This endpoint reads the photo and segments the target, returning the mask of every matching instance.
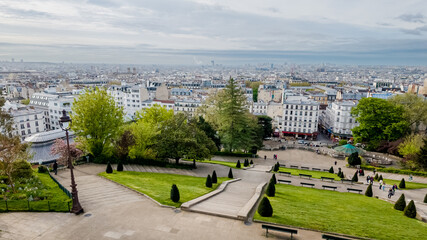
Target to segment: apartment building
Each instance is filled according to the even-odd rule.
[[[291,96],[286,99],[283,104],[283,109],[282,122],[279,122],[279,128],[283,129],[282,133],[285,135],[291,135],[296,137],[311,138],[315,139],[318,133],[319,103],[315,101],[302,96]]]

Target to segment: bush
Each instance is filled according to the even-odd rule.
[[[220,151],[222,152],[216,152],[212,155],[223,156],[227,156],[242,157],[242,158],[245,157],[252,157],[252,153],[235,152],[224,152]]]
[[[361,160],[357,152],[352,153],[348,158],[348,161],[349,165],[353,166],[357,165],[361,165]]]
[[[278,172],[279,170],[280,164],[277,162],[274,166],[273,170],[274,172]]]
[[[427,194],[426,194],[423,202],[426,203],[427,203]]]
[[[236,168],[241,168],[241,164],[239,159],[236,164]]]
[[[276,183],[277,185],[277,180],[275,176],[275,174],[273,174],[270,180],[270,182],[273,181],[275,185]]]
[[[268,185],[266,193],[268,195],[266,196],[273,197],[275,196],[275,183],[272,181],[270,181]]]
[[[406,188],[406,184],[404,178],[402,178],[401,182],[399,184],[399,188],[401,189]]]
[[[369,185],[365,193],[365,196],[370,197],[374,196],[373,195],[372,186],[372,184],[369,184]]]
[[[123,171],[123,165],[122,161],[120,161],[117,166],[117,171]]]
[[[264,197],[261,201],[259,206],[258,209],[258,213],[263,217],[271,217],[273,213],[273,210],[271,205],[270,202],[267,197]]]
[[[48,171],[47,167],[43,165],[40,165],[38,168],[38,173],[47,173]]]
[[[383,178],[381,174],[378,179],[378,181],[383,180]]]
[[[406,170],[398,169],[390,167],[388,168],[381,167],[376,167],[368,165],[362,165],[362,168],[366,170],[374,170],[374,169],[379,172],[391,173],[395,173],[405,175],[410,175],[427,177],[427,172],[418,171]]]
[[[208,175],[206,181],[205,186],[206,184],[206,187],[212,188],[212,180],[210,175]]]
[[[250,165],[253,165],[254,164],[252,159],[250,162]]]
[[[249,162],[248,159],[245,159],[244,162],[244,167],[248,167],[249,166]]]
[[[212,183],[217,183],[217,175],[215,169],[212,174]]]
[[[416,216],[416,208],[413,200],[412,199],[406,207],[405,207],[404,211],[404,215],[410,218],[415,218]]]
[[[173,184],[171,189],[170,196],[171,200],[174,202],[179,202],[180,198],[180,195],[179,190],[175,184]]]
[[[229,169],[228,178],[231,178],[232,180],[233,176],[232,169],[231,168]]]
[[[379,180],[379,177],[377,172],[374,177],[374,180],[377,181]]]
[[[33,172],[32,168],[30,163],[24,160],[19,160],[12,163],[12,179],[25,178],[29,178],[32,176]]]
[[[341,168],[339,168],[339,170],[337,174],[338,177],[342,176],[341,175]]]
[[[340,177],[341,178],[345,178],[345,176],[343,172],[341,170],[339,178]]]
[[[111,166],[110,162],[108,162],[106,170],[106,173],[109,174],[113,173],[113,170]]]
[[[334,173],[334,170],[332,166],[331,166],[329,170],[329,173]]]
[[[352,181],[354,182],[358,182],[358,173],[357,170],[353,176]]]
[[[404,211],[404,210],[406,206],[405,196],[403,193],[399,198],[397,202],[395,203],[394,208],[395,209],[400,211]]]
[[[349,142],[346,140],[340,140],[338,143],[339,146],[345,145]]]

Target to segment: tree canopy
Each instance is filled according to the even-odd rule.
[[[398,106],[402,106],[404,110],[404,118],[408,121],[410,125],[416,133],[419,130],[425,130],[425,126],[427,125],[427,102],[421,97],[410,93],[406,93],[402,95],[396,95],[389,99],[388,101],[392,103],[393,105]],[[420,125],[424,125],[424,129],[419,129]]]

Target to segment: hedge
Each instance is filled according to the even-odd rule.
[[[251,153],[234,152],[226,152],[220,151],[222,152],[216,152],[212,155],[223,156],[227,156],[244,157],[252,157],[253,154]]]
[[[388,168],[380,167],[376,167],[368,165],[361,165],[362,169],[367,170],[371,170],[371,171],[375,169],[377,172],[394,173],[407,175],[411,174],[411,175],[427,177],[427,172],[417,171],[407,170],[392,168],[393,167]]]

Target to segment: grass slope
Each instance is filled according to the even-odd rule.
[[[405,181],[406,188],[402,189],[404,190],[417,189],[423,188],[427,188],[427,184]],[[392,185],[397,184],[395,185],[399,186],[400,180],[385,179],[382,181],[384,181],[386,185]]]
[[[99,175],[136,190],[151,197],[162,204],[178,207],[183,203],[203,195],[212,191],[218,187],[223,181],[230,180],[227,178],[218,178],[218,184],[213,184],[213,188],[208,188],[205,186],[206,178],[202,177],[197,177],[182,175],[159,173],[133,172],[126,171],[122,172],[114,171],[111,175],[104,172],[99,174]],[[172,184],[176,184],[180,193],[180,200],[177,204],[170,199],[170,193]]]
[[[238,169],[240,168],[236,168],[237,161],[235,162],[222,161],[212,160],[196,160],[196,162],[206,163],[215,164],[223,165],[231,168]],[[244,159],[240,161],[241,165],[241,167],[240,169],[244,168],[243,163],[244,163]],[[194,161],[192,160],[184,160],[187,161]]]
[[[417,220],[405,217],[401,211],[394,210],[392,204],[382,200],[367,197],[363,195],[330,191],[285,185],[278,184],[276,187],[276,197],[269,198],[273,208],[273,217],[261,217],[257,212],[254,217],[259,220],[325,231],[334,232],[369,238],[382,239],[419,239],[423,236],[427,236],[427,224]]]
[[[299,176],[299,174],[305,174],[312,175],[312,178],[316,178],[319,179],[322,177],[326,177],[333,178],[338,181],[342,179],[338,177],[337,174],[329,173],[330,172],[319,171],[305,170],[289,168],[280,167],[279,170],[280,171],[287,172],[291,172],[291,175]],[[345,177],[347,177],[346,175]]]

